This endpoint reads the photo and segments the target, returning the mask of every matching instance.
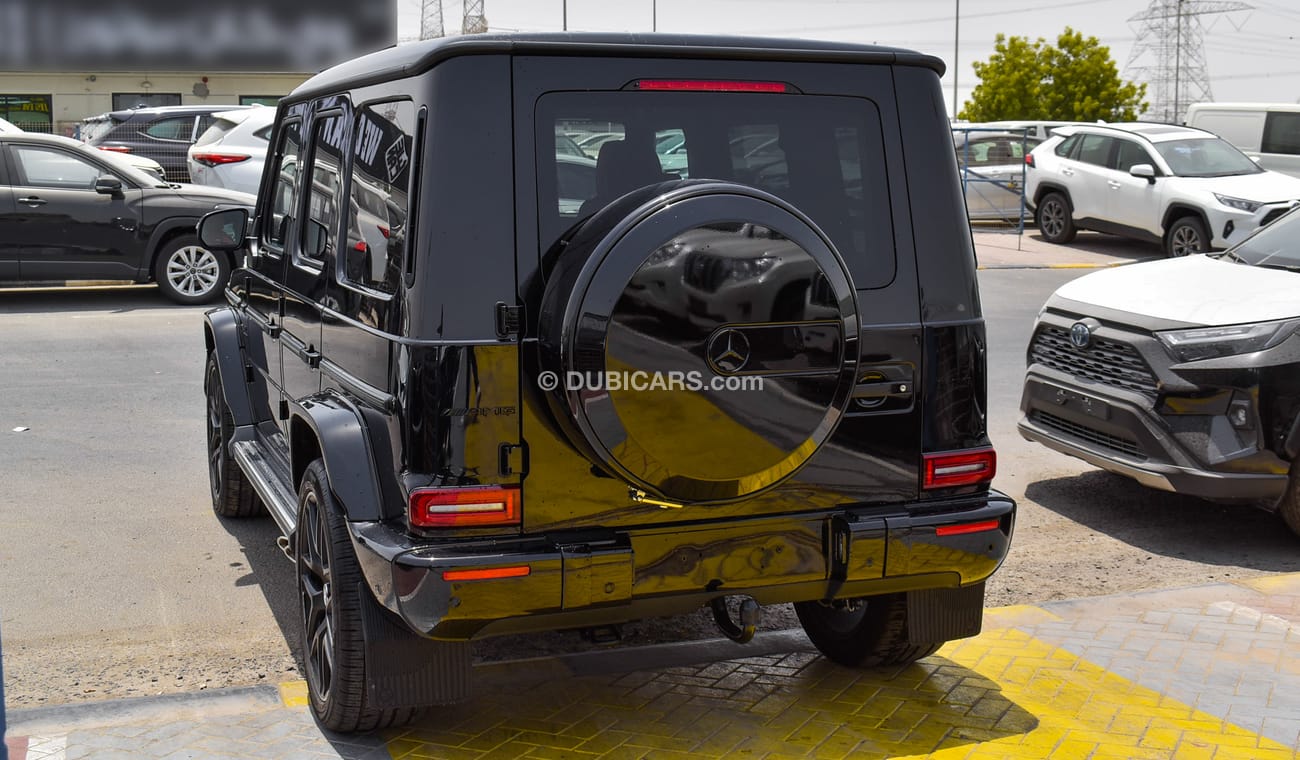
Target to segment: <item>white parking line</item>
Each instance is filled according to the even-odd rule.
[[[45,737],[39,736],[31,736],[27,738],[26,760],[65,760],[66,755],[67,735],[62,735]]]

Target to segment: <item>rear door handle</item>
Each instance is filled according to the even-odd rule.
[[[36,207],[46,205],[47,201],[41,198],[34,196],[28,196],[30,197],[16,199],[18,203],[32,207]]]

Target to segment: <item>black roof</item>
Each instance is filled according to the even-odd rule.
[[[681,57],[786,61],[814,61],[912,65],[927,67],[942,75],[946,67],[940,59],[905,49],[870,45],[812,40],[730,36],[634,33],[570,33],[483,34],[447,37],[391,47],[332,67],[306,81],[287,97],[294,99],[419,74],[444,59],[462,55],[503,54],[594,56]]]

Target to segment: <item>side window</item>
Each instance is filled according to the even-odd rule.
[[[18,173],[16,184],[33,187],[70,190],[92,190],[97,177],[110,173],[78,157],[62,151],[32,146],[13,146],[12,153],[16,162]]]
[[[318,265],[332,249],[339,222],[339,204],[342,182],[342,150],[345,120],[341,113],[316,119],[313,127],[310,189],[308,196],[307,224],[303,225],[301,253],[303,259]]]
[[[368,104],[357,111],[349,191],[346,245],[341,255],[341,278],[344,282],[384,293],[396,293],[405,266],[410,183],[416,121],[415,105],[408,100]]]
[[[1057,156],[1066,157],[1071,155],[1080,141],[1082,136],[1076,134],[1068,137],[1055,147],[1054,151]]]
[[[1270,112],[1266,118],[1261,151],[1267,153],[1300,155],[1300,113]]]
[[[1133,166],[1140,164],[1156,165],[1146,150],[1140,144],[1127,140],[1119,140],[1115,168],[1120,171],[1128,173]]]
[[[194,132],[194,116],[187,116],[167,117],[154,121],[142,130],[144,134],[157,139],[189,142]]]
[[[293,121],[285,124],[280,136],[280,142],[275,154],[278,162],[272,176],[275,177],[271,200],[271,214],[263,234],[268,251],[276,255],[282,253],[293,226],[293,219],[297,211],[297,200],[300,196],[298,173],[301,156],[301,122]]]
[[[1108,166],[1108,161],[1113,139],[1106,136],[1088,134],[1083,136],[1077,158],[1080,161],[1104,167]]]
[[[216,120],[215,116],[211,114],[201,114],[198,118],[197,126],[193,133],[196,137],[203,134]]]

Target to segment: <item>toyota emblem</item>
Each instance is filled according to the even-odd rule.
[[[1076,322],[1071,326],[1069,334],[1071,343],[1076,347],[1080,349],[1084,349],[1088,347],[1091,341],[1092,333],[1091,328],[1083,322]]]

